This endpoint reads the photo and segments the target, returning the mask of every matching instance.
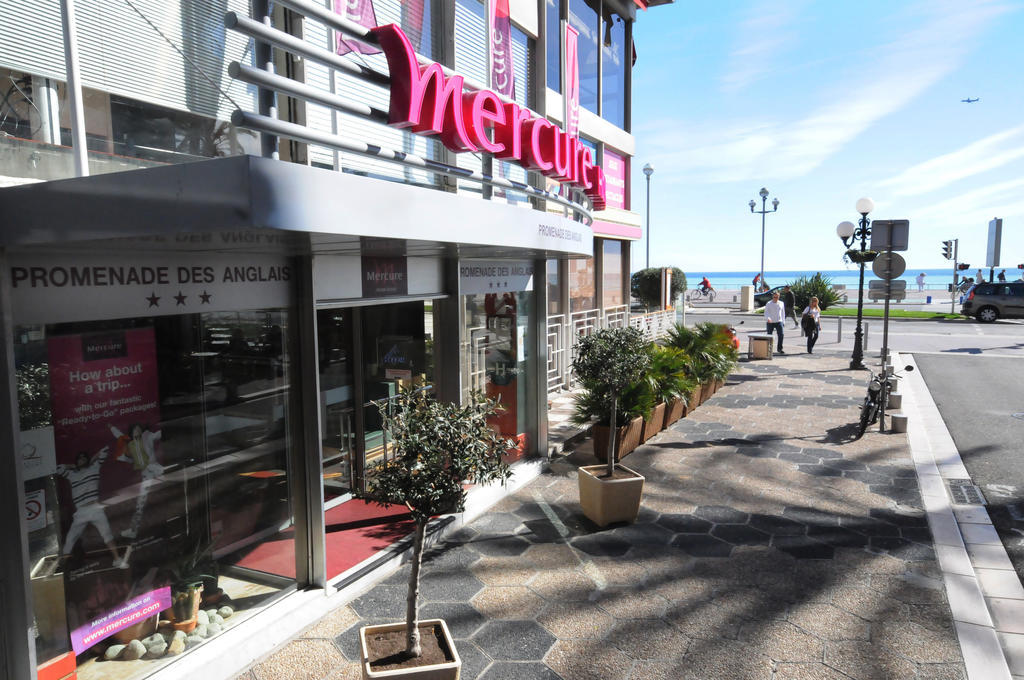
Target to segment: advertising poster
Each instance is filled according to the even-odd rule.
[[[114,609],[99,616],[71,632],[72,647],[75,654],[79,654],[106,638],[153,615],[170,607],[172,602],[170,587],[164,587],[133,598]]]
[[[106,446],[114,454],[118,437],[130,432],[132,424],[138,424],[157,429],[160,421],[156,345],[153,328],[143,328],[107,332],[50,337],[48,341],[48,351],[55,454],[58,464],[74,465],[77,454],[84,451],[92,458]]]

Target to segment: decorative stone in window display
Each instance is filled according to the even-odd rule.
[[[202,643],[207,639],[223,631],[225,626],[225,620],[234,614],[233,608],[225,605],[217,609],[211,608],[199,611],[196,615],[196,626],[190,634],[180,630],[174,630],[170,621],[160,621],[160,631],[140,640],[132,640],[126,644],[113,644],[106,648],[102,656],[107,661],[130,661],[162,658],[166,656],[175,656]]]

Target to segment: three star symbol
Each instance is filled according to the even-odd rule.
[[[159,307],[159,302],[161,297],[156,295],[154,290],[150,295],[144,298],[149,303],[149,307]],[[172,296],[176,302],[176,306],[184,306],[188,297],[179,290],[177,295]],[[198,296],[202,304],[211,304],[212,295],[205,290]]]

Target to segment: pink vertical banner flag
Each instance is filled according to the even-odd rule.
[[[367,28],[375,28],[377,24],[372,0],[333,0],[334,11],[345,19]],[[353,51],[363,54],[379,54],[381,50],[351,39],[347,39],[338,31],[336,37],[336,53],[341,56]]]
[[[511,26],[509,4],[509,0],[491,0],[487,3],[489,16],[490,48],[489,59],[490,63],[491,87],[500,94],[515,99],[515,77],[513,55],[511,41]]]
[[[564,22],[564,55],[563,72],[565,80],[563,91],[563,96],[565,107],[565,119],[564,130],[568,136],[577,136],[579,128],[580,94],[580,80],[578,58],[578,31],[570,26],[568,22]]]

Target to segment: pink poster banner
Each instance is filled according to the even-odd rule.
[[[116,608],[82,626],[73,630],[70,635],[73,650],[77,656],[104,639],[118,632],[170,607],[172,602],[170,587],[164,587],[143,594],[125,602]]]
[[[625,158],[611,151],[606,149],[603,158],[603,168],[607,184],[606,193],[606,199],[607,207],[622,209],[626,209],[626,185],[627,175]]]
[[[155,337],[153,327],[51,337],[48,341],[48,357],[50,369],[50,388],[56,459],[59,464],[72,465],[80,451],[92,456],[107,446],[114,454],[118,436],[131,430],[133,424],[156,427],[160,420],[158,379]]]
[[[340,15],[345,19],[366,28],[373,28],[377,26],[374,8],[372,0],[333,0],[334,12]],[[379,54],[381,50],[354,40],[346,39],[341,32],[336,32],[336,54],[345,55],[353,51],[363,54]]]
[[[563,90],[564,94],[565,120],[564,131],[570,136],[577,136],[579,128],[580,102],[580,80],[578,58],[578,31],[570,26],[568,22],[564,22],[564,65],[563,70],[565,81]]]
[[[511,24],[509,6],[509,0],[491,0],[487,3],[489,12],[490,50],[489,58],[490,62],[491,86],[497,93],[515,99],[515,76],[513,56],[511,41]]]

